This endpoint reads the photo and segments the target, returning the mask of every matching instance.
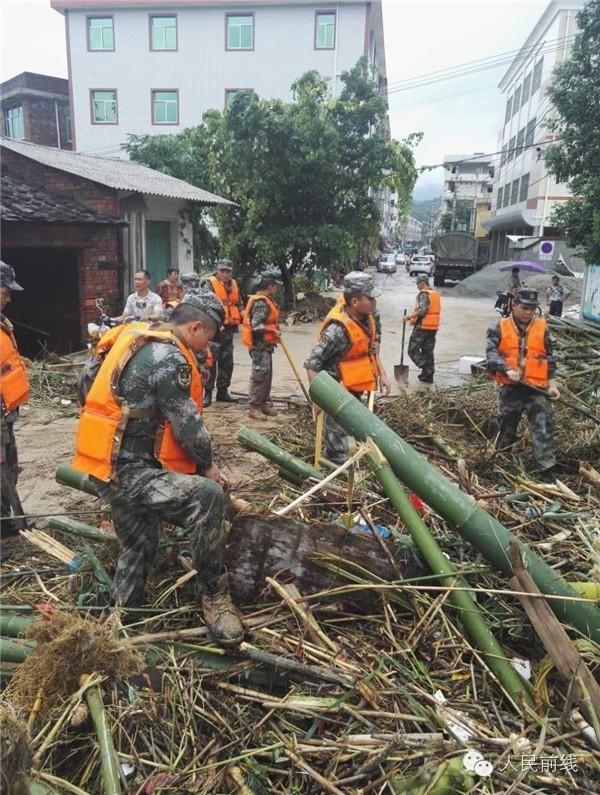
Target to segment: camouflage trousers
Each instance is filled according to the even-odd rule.
[[[503,385],[499,392],[499,434],[497,442],[498,449],[510,449],[517,439],[519,425],[523,414],[526,415],[530,431],[533,455],[539,467],[543,470],[553,467],[556,461],[554,452],[553,433],[553,413],[549,399],[526,388],[517,386]]]
[[[221,341],[218,343],[211,343],[211,350],[213,354],[214,363],[209,372],[209,376],[205,384],[205,390],[208,394],[212,393],[216,381],[217,392],[223,392],[228,390],[231,383],[234,365],[234,358],[233,347],[235,332],[229,328],[225,328],[221,335]]]
[[[324,427],[324,457],[331,462],[338,466],[346,462],[349,455],[349,444],[347,432],[326,413]],[[361,395],[353,393],[355,397],[360,401]]]
[[[7,422],[3,420],[2,423],[2,440],[1,440],[3,456],[1,466],[6,469],[6,473],[12,483],[16,486],[18,481],[18,454],[13,422]],[[1,494],[1,512],[0,514],[3,518],[10,517],[13,512],[9,500],[5,494]]]
[[[250,352],[252,364],[249,389],[249,402],[251,407],[259,407],[269,402],[272,383],[272,370],[273,346],[255,345]]]
[[[433,376],[435,370],[434,351],[436,339],[436,331],[432,330],[427,330],[415,327],[412,332],[409,340],[408,349],[408,355],[417,367],[422,370],[422,375],[428,377]]]
[[[130,607],[136,607],[143,603],[145,583],[157,552],[162,520],[187,530],[190,541],[193,565],[198,571],[198,586],[201,594],[212,589],[223,568],[224,533],[223,522],[223,491],[217,483],[200,476],[175,473],[159,469],[143,462],[122,465],[118,470],[119,484],[109,489],[106,495],[111,503],[113,522],[121,547],[113,582],[112,595],[115,603]]]

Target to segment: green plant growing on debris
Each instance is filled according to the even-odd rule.
[[[202,124],[175,136],[130,136],[126,149],[133,159],[218,193],[234,201],[237,205],[214,210],[223,251],[248,276],[269,262],[279,266],[288,303],[294,300],[293,276],[307,266],[330,270],[344,261],[350,262],[365,244],[376,245],[380,219],[376,193],[385,189],[396,193],[399,213],[407,213],[416,176],[413,151],[418,135],[401,142],[390,140],[386,126],[387,105],[369,71],[367,60],[363,58],[348,72],[341,74],[342,88],[339,99],[331,99],[326,81],[316,72],[307,72],[292,85],[294,102],[260,99],[252,92],[239,92],[226,110],[206,112]]]
[[[569,244],[580,248],[587,262],[600,262],[600,134],[600,58],[600,0],[592,0],[576,15],[580,32],[575,41],[570,59],[558,66],[547,93],[557,112],[548,123],[548,127],[559,140],[545,151],[544,160],[550,172],[560,181],[566,181],[575,198],[562,203],[553,212],[551,223],[559,227],[567,237]]]

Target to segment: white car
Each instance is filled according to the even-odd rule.
[[[401,252],[397,252],[395,256],[395,261],[396,265],[405,265],[407,260],[406,256]]]
[[[407,268],[411,277],[421,274],[425,274],[429,277],[433,276],[435,272],[435,267],[433,257],[430,255],[414,255],[412,258]]]
[[[383,254],[380,258],[377,264],[377,269],[376,269],[378,273],[386,273],[391,274],[396,273],[397,267],[395,262],[395,258],[394,254]]]

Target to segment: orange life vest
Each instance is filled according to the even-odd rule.
[[[441,297],[436,291],[429,288],[419,292],[427,292],[429,299],[429,308],[419,324],[419,328],[429,330],[438,330],[440,325],[441,305]],[[416,325],[416,318],[409,321],[411,325]],[[415,314],[418,310],[418,304],[415,308]]]
[[[98,373],[89,391],[79,419],[73,467],[106,482],[114,478],[116,462],[127,423],[135,414],[118,394],[119,380],[127,364],[144,345],[154,341],[166,342],[175,346],[180,350],[191,368],[190,394],[199,412],[202,413],[203,388],[195,354],[167,328],[151,329],[147,323],[123,324],[111,330],[100,340],[99,345],[106,355]],[[165,420],[159,426],[155,443],[155,455],[166,470],[190,474],[195,473],[197,464],[178,443],[170,423]]]
[[[256,301],[261,300],[266,301],[269,309],[269,313],[262,332],[263,340],[266,344],[276,344],[278,340],[279,322],[280,312],[277,304],[270,298],[265,295],[255,294],[250,296],[245,308],[241,332],[241,338],[244,345],[250,349],[253,347],[253,330],[250,320],[252,309]]]
[[[18,351],[12,325],[6,318],[2,318],[0,325],[0,390],[3,412],[10,413],[29,400],[29,382],[24,361]]]
[[[525,334],[520,334],[518,329],[512,317],[499,320],[500,334],[500,341],[498,349],[508,368],[519,372],[521,381],[543,389],[548,388],[549,378],[548,358],[545,342],[547,323],[543,318],[534,318],[527,327]],[[514,384],[504,373],[496,372],[492,376],[501,384]]]
[[[239,288],[237,283],[233,278],[228,291],[226,284],[215,276],[211,276],[209,279],[215,294],[221,301],[225,310],[224,326],[239,326],[242,321],[240,309],[240,297]]]
[[[345,388],[353,392],[374,391],[377,386],[377,378],[379,373],[375,351],[376,347],[376,325],[372,315],[368,315],[368,330],[358,322],[351,318],[347,312],[345,303],[338,302],[330,311],[321,325],[320,334],[331,322],[336,322],[344,326],[351,345],[338,365],[340,378]]]

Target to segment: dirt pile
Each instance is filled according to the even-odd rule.
[[[289,326],[299,323],[306,323],[319,320],[323,320],[335,303],[333,298],[314,292],[309,292],[302,294],[298,294],[295,309],[284,311],[283,316],[284,322]]]
[[[488,297],[495,300],[496,290],[507,290],[509,283],[510,271],[501,271],[497,262],[483,268],[457,284],[452,290],[453,295],[468,297]],[[553,273],[537,274],[524,272],[520,274],[522,282],[527,286],[537,289],[540,293],[541,302],[545,306],[545,289],[550,286]],[[561,283],[572,292],[568,303],[574,303],[580,299],[582,285],[581,280],[571,277],[561,276]]]

